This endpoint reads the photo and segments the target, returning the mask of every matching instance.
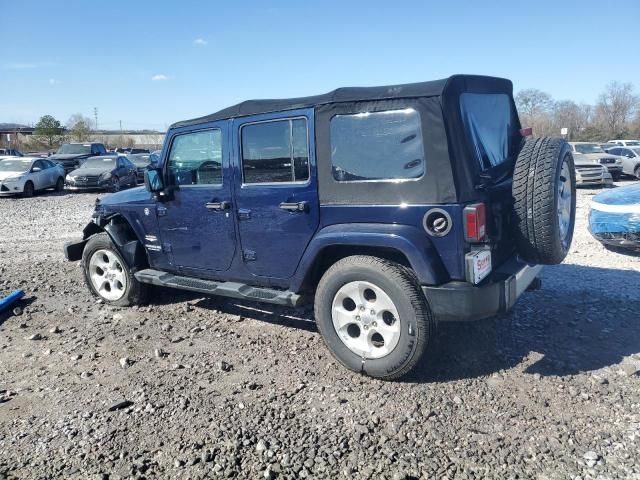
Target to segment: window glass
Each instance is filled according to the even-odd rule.
[[[515,157],[521,138],[513,112],[509,96],[505,94],[487,94],[463,93],[460,97],[460,106],[463,123],[470,141],[482,170],[490,169],[503,163],[508,159]]]
[[[331,152],[333,178],[339,181],[394,180],[421,178],[425,171],[424,151],[420,115],[413,109],[387,111],[333,116],[330,122]]]
[[[192,185],[205,184],[222,185],[222,132],[218,129],[213,130],[201,131],[176,136],[173,141],[168,162],[169,180],[172,185]]]
[[[288,120],[282,120],[246,125],[241,129],[242,141],[243,180],[245,184],[261,183],[303,182],[309,179],[309,160],[307,130],[306,119]]]
[[[41,170],[43,170],[46,168],[42,161],[40,160],[38,160],[33,163],[33,167],[31,168],[37,168]]]

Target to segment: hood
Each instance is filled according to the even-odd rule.
[[[606,153],[591,153],[587,154],[577,153],[578,152],[574,153],[574,159],[579,156],[584,158],[591,162],[595,163],[599,163],[600,158],[601,159],[614,159],[614,160],[618,158],[617,156]]]
[[[573,153],[574,163],[576,165],[600,165],[600,158],[604,158],[609,155],[597,154],[587,154]],[[611,158],[616,158],[615,156]]]
[[[21,172],[0,172],[0,180],[3,180],[9,177],[12,177],[20,175],[25,175],[29,172],[28,171],[25,171]]]
[[[49,160],[58,161],[71,160],[76,159],[85,158],[89,156],[89,154],[55,154],[48,157]]]
[[[80,167],[80,168],[74,170],[69,173],[70,177],[83,176],[95,176],[111,172],[113,169],[97,168],[84,168]]]
[[[139,203],[147,203],[153,200],[153,195],[143,186],[138,187],[125,190],[107,195],[100,199],[99,204],[100,205],[108,209],[108,207],[122,204]]]
[[[634,205],[640,208],[640,183],[628,186],[616,188],[597,195],[593,197],[593,203],[612,206],[617,205],[628,205],[626,206]]]

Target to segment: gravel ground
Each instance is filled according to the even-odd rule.
[[[91,214],[95,194],[40,195],[32,199],[0,199],[0,296],[18,287],[28,292],[20,314],[0,316],[0,478],[330,478],[377,479],[435,478],[640,479],[640,299],[640,258],[606,251],[585,229],[589,199],[598,190],[579,190],[577,229],[571,253],[563,265],[544,268],[542,290],[526,292],[510,315],[472,324],[440,325],[433,348],[421,372],[404,382],[386,383],[353,374],[335,364],[315,329],[311,309],[299,311],[159,289],[149,306],[122,310],[96,303],[82,283],[80,265],[63,261],[62,244],[78,235]]]

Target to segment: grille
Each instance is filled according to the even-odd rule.
[[[615,159],[609,158],[601,158],[600,161],[601,164],[610,164],[615,163]]]
[[[91,184],[97,184],[99,180],[99,176],[77,176],[79,177],[75,177],[75,180],[76,184],[80,184],[84,185]]]

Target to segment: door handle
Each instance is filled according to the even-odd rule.
[[[283,202],[279,204],[279,208],[289,211],[294,212],[303,212],[308,210],[308,201],[301,201],[299,202]]]
[[[229,209],[231,206],[230,202],[226,201],[222,201],[220,202],[209,202],[205,205],[207,209],[214,210],[218,210],[220,211]]]

